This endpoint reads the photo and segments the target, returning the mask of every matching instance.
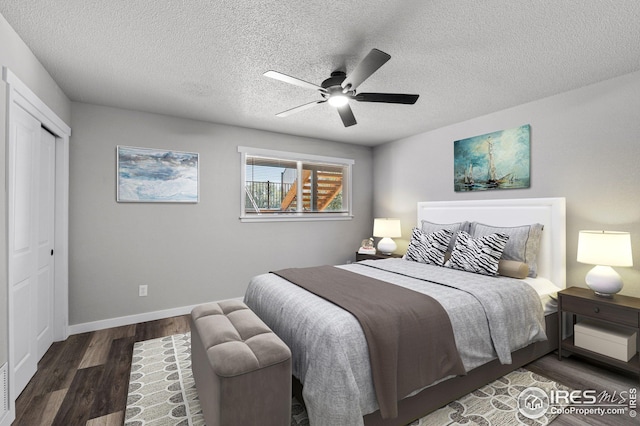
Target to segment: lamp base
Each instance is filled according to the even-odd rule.
[[[397,248],[397,245],[391,238],[387,237],[383,237],[379,242],[377,246],[378,251],[386,255],[392,254]]]
[[[614,294],[602,293],[595,291],[594,290],[594,294],[599,297],[608,298],[613,298]]]
[[[591,269],[587,274],[585,278],[586,284],[594,291],[596,295],[603,297],[613,297],[613,295],[617,293],[623,288],[623,284],[621,276],[612,268],[609,266],[604,266],[598,265]]]

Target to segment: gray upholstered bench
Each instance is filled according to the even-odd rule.
[[[229,300],[216,303],[209,303],[195,307],[191,313],[191,350],[192,370],[201,406],[207,426],[264,425],[283,426],[291,424],[291,351],[245,304],[237,300]]]

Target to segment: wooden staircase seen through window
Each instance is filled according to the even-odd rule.
[[[343,176],[341,172],[335,172],[323,170],[317,170],[315,171],[304,169],[302,178],[303,182],[303,211],[324,211],[341,192],[343,183],[342,180]],[[297,206],[296,202],[297,188],[297,181],[291,187],[285,196],[281,204],[281,210],[296,210]],[[316,200],[313,203],[316,208],[312,210],[311,206],[312,200]]]

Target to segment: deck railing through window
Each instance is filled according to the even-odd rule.
[[[281,203],[293,184],[267,181],[246,181],[246,189],[247,195],[246,206],[251,206],[255,209],[256,205],[260,211],[281,211]]]
[[[256,148],[238,147],[241,157],[241,178],[242,182],[241,209],[240,220],[250,222],[300,220],[348,220],[353,217],[351,209],[351,172],[354,161],[350,159],[269,150]]]

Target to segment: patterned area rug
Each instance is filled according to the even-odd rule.
[[[124,424],[132,426],[153,425],[178,425],[182,426],[193,425],[205,425],[191,371],[190,346],[190,333],[186,333],[135,343],[133,354],[125,418]]]
[[[551,390],[570,390],[567,387],[522,368],[520,368],[476,390],[415,422],[411,423],[411,426],[454,425],[483,425],[487,426],[510,425],[548,425],[557,415],[548,412],[535,419],[527,418],[519,411],[518,398],[525,389],[533,387],[541,389],[548,395]]]
[[[186,333],[136,343],[134,347],[125,421],[126,426],[160,425],[203,426],[204,422],[191,371],[190,348],[190,334]],[[518,408],[518,397],[523,390],[530,387],[536,387],[543,390],[548,394],[551,389],[569,390],[566,387],[524,369],[519,369],[410,424],[411,426],[458,425],[464,424],[491,425],[547,425],[556,417],[548,413],[536,419],[531,419],[522,415]],[[303,406],[292,398],[292,417],[291,426],[308,426],[309,422]]]

